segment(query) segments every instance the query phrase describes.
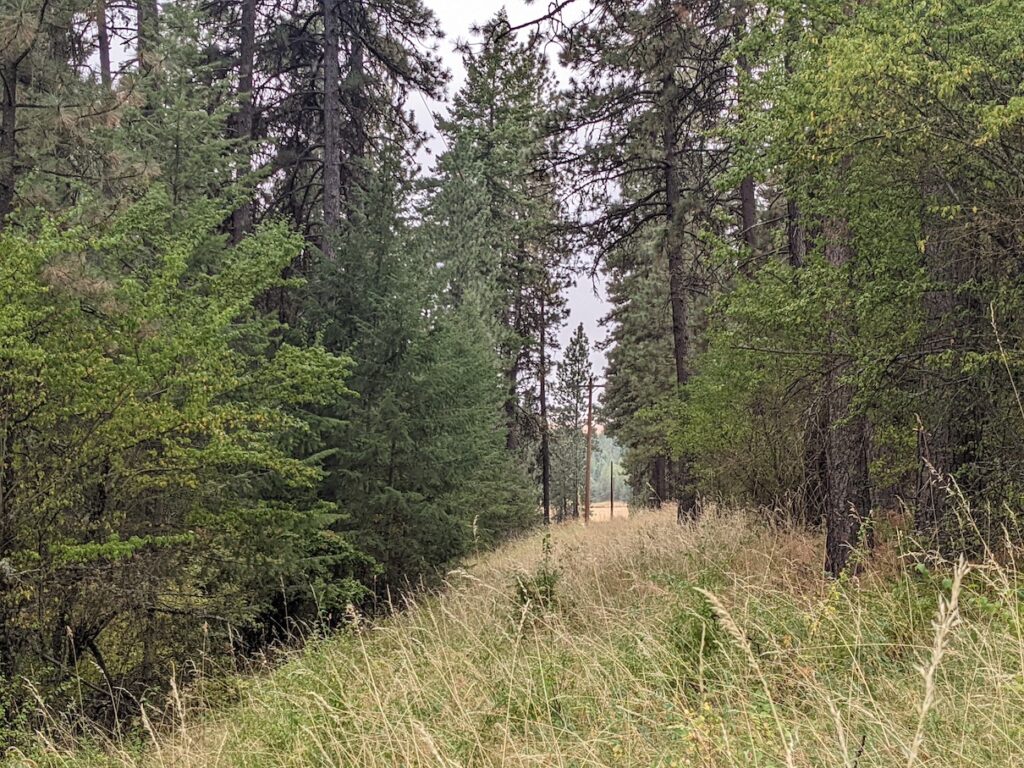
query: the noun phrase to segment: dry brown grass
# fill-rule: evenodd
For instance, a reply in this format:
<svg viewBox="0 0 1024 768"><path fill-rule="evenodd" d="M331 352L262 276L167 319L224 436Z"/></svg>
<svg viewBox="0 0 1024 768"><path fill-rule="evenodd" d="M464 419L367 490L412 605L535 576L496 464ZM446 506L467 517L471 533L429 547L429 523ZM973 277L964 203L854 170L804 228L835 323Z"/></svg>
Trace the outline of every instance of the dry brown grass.
<svg viewBox="0 0 1024 768"><path fill-rule="evenodd" d="M991 562L969 571L938 566L924 572L871 563L862 578L829 584L820 576L820 540L807 534L764 527L747 514L712 511L698 525L680 529L670 513L654 513L588 527L568 526L552 531L548 558L540 533L450 573L445 593L419 599L409 610L376 626L316 643L271 675L246 680L240 702L208 711L185 701L175 727L164 728L139 749L110 744L101 749L45 752L20 759L23 764L210 767L217 766L662 766L857 766L1018 766L1024 764L1024 633L1016 574Z"/></svg>

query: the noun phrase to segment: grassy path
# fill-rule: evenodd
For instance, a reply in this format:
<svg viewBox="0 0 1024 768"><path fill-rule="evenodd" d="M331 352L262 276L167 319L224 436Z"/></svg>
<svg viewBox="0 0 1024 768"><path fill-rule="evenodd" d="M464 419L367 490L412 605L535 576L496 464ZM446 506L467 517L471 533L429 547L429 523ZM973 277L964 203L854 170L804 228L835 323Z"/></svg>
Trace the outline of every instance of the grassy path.
<svg viewBox="0 0 1024 768"><path fill-rule="evenodd" d="M891 544L859 579L829 585L819 575L820 541L806 534L766 529L740 513L712 513L694 528L680 529L670 513L655 513L596 526L567 526L523 540L449 574L450 589L375 627L317 642L271 675L239 681L238 703L204 712L184 703L180 724L144 746L24 758L22 764L215 767L326 766L383 767L530 766L836 766L1024 766L1024 636L1016 576L994 564L976 567L960 581L951 568L900 569Z"/></svg>

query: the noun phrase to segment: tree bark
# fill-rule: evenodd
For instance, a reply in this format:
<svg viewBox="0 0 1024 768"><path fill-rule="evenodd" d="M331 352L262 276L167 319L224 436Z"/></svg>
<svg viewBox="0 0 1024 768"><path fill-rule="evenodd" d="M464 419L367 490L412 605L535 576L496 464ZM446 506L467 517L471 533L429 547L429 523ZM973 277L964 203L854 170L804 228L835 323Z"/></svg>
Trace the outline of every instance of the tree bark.
<svg viewBox="0 0 1024 768"><path fill-rule="evenodd" d="M743 232L743 239L750 252L751 259L755 255L757 218L756 211L756 199L754 179L751 175L747 175L742 181L740 186L741 212ZM751 271L748 267L747 272Z"/></svg>
<svg viewBox="0 0 1024 768"><path fill-rule="evenodd" d="M837 332L832 330L833 355L826 379L827 402L829 423L826 460L827 471L826 540L825 571L835 578L847 569L851 555L860 542L861 528L870 513L871 498L868 468L868 424L865 415L855 412L853 405L855 391L851 384L843 380L848 371L848 364L842 363L835 351ZM832 218L825 223L826 259L833 268L842 269L853 260L850 228L842 219ZM832 317L833 325L840 319Z"/></svg>
<svg viewBox="0 0 1024 768"><path fill-rule="evenodd" d="M339 0L322 0L324 23L324 85L323 118L324 147L323 168L323 237L322 250L328 260L336 259L335 241L339 228L341 205L341 148L340 144L341 104L339 54L340 50L340 31Z"/></svg>
<svg viewBox="0 0 1024 768"><path fill-rule="evenodd" d="M797 269L805 265L807 251L806 233L802 222L799 207L795 201L790 200L787 204L787 252L789 265Z"/></svg>
<svg viewBox="0 0 1024 768"><path fill-rule="evenodd" d="M110 90L112 86L112 73L110 55L110 43L107 19L107 9L106 0L96 0L96 15L98 52L100 63L101 82L106 89Z"/></svg>
<svg viewBox="0 0 1024 768"><path fill-rule="evenodd" d="M686 385L690 378L690 348L688 306L689 275L684 250L680 205L681 199L681 183L679 175L676 138L679 89L670 70L662 80L662 143L665 180L665 212L666 228L665 243L669 275L669 288L672 323L674 359L677 385ZM690 482L689 461L681 455L674 463L677 518L681 522L694 516L696 508L696 498Z"/></svg>
<svg viewBox="0 0 1024 768"><path fill-rule="evenodd" d="M17 119L17 95L18 61L10 57L0 65L0 78L2 78L3 98L0 108L0 179L0 231L4 226L4 221L13 208L17 175L17 143L16 139Z"/></svg>
<svg viewBox="0 0 1024 768"><path fill-rule="evenodd" d="M159 11L158 0L138 0L137 7L137 57L140 70L147 73L153 66L152 53L157 40Z"/></svg>
<svg viewBox="0 0 1024 768"><path fill-rule="evenodd" d="M545 525L550 524L550 460L549 431L546 390L547 367L547 321L545 301L542 294L539 304L540 313L539 390L541 429L542 498L543 504L543 520Z"/></svg>
<svg viewBox="0 0 1024 768"><path fill-rule="evenodd" d="M354 191L361 177L361 165L366 155L368 102L365 89L364 46L361 33L365 27L362 4L357 0L345 0L343 7L344 25L348 30L350 45L344 89L344 100L348 110L348 119L345 132L345 158L340 170L341 176L340 181L342 194L349 209L355 203Z"/></svg>
<svg viewBox="0 0 1024 768"><path fill-rule="evenodd" d="M254 97L253 93L256 25L256 0L243 0L241 12L238 97L239 101L238 111L234 117L234 136L243 141L248 141L252 138L254 122ZM231 228L232 242L237 244L251 230L253 209L251 199L248 199L233 212ZM244 155L248 160L248 151Z"/></svg>
<svg viewBox="0 0 1024 768"><path fill-rule="evenodd" d="M828 444L828 502L826 512L826 549L825 570L835 578L847 569L851 555L860 542L862 524L870 515L870 487L868 477L867 420L861 415L851 415L852 391L848 385L838 383L834 375L830 384L835 390L829 399L831 425Z"/></svg>
<svg viewBox="0 0 1024 768"><path fill-rule="evenodd" d="M753 176L748 174L741 180L740 191L742 238L749 251L748 257L744 262L745 266L744 271L748 275L752 273L751 262L756 255L756 236L757 216L755 183ZM750 78L751 72L748 60L745 55L740 55L737 59L737 82L739 87L741 78ZM739 39L746 34L748 8L746 2L741 7L738 17Z"/></svg>
<svg viewBox="0 0 1024 768"><path fill-rule="evenodd" d="M690 379L687 279L683 244L679 229L681 185L677 163L675 116L679 94L671 72L662 82L663 115L662 134L665 194L665 210L666 230L665 243L668 265L674 360L677 384L684 385Z"/></svg>
<svg viewBox="0 0 1024 768"><path fill-rule="evenodd" d="M807 249L807 231L802 222L802 216L797 202L790 198L787 202L787 241L788 259L790 266L797 268L801 267L806 263ZM786 14L784 23L785 37L790 45L799 40L801 27L799 17L795 18L790 14ZM792 67L788 50L784 58L784 64L787 77L792 74Z"/></svg>

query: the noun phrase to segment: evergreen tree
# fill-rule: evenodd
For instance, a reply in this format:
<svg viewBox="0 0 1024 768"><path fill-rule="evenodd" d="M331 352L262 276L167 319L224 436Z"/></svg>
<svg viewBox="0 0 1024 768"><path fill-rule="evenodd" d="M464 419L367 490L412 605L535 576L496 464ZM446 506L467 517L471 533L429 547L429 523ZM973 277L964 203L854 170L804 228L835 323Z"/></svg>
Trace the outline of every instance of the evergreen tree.
<svg viewBox="0 0 1024 768"><path fill-rule="evenodd" d="M522 467L507 454L501 413L505 397L490 295L456 290L443 266L450 240L415 214L410 162L421 140L404 103L414 88L435 96L443 78L436 57L417 44L437 34L433 16L418 2L328 3L337 21L337 83L323 65L325 7L303 2L286 10L264 3L141 2L127 9L51 2L26 5L0 22L5 108L0 118L0 199L5 214L3 348L0 363L0 670L6 683L27 678L70 713L68 691L93 690L98 696L79 699L92 714L110 714L170 676L170 661L195 658L202 643L251 651L302 621L337 622L350 602L405 587L473 549L493 544L535 520L534 496ZM341 199L332 239L324 233L325 165L329 195ZM0 700L6 722L27 699L19 683ZM335 146L325 158L323 117L329 105L336 119ZM113 50L137 53L119 68Z"/></svg>
<svg viewBox="0 0 1024 768"><path fill-rule="evenodd" d="M586 465L586 429L588 400L588 386L593 377L589 344L583 325L579 324L567 346L557 372L557 382L554 392L554 409L552 422L555 426L555 500L560 503L559 519L563 519L570 514L574 518L578 518L585 479Z"/></svg>
<svg viewBox="0 0 1024 768"><path fill-rule="evenodd" d="M624 464L629 483L643 504L655 507L672 500L674 493L672 453L666 422L676 385L672 352L672 331L663 261L644 243L624 243L605 260L611 311L603 322L609 328L606 385L603 395L603 417L608 433L626 449Z"/></svg>
<svg viewBox="0 0 1024 768"><path fill-rule="evenodd" d="M429 221L446 229L449 244L444 262L455 302L466 292L477 292L496 323L498 347L507 388L505 405L508 447L531 462L544 431L536 406L546 408L546 398L540 398L540 384L550 367L547 361L566 311L562 291L569 277L555 237L558 210L554 181L542 163L550 150L547 134L554 85L537 35L521 42L510 32L504 11L481 29L482 43L478 50L464 49L467 82L454 98L450 116L442 125L451 148L439 159L439 186L429 212Z"/></svg>
<svg viewBox="0 0 1024 768"><path fill-rule="evenodd" d="M375 590L381 595L402 590L477 546L489 544L526 525L534 518L524 476L506 452L499 424L502 398L493 333L480 305L470 296L455 304L447 293L446 272L437 266L444 244L434 239L438 231L409 219L411 186L400 156L366 171L374 183L358 204L363 213L349 220L346 242L338 245L335 260L323 262L311 279L307 317L311 336L358 361L349 384L360 393L357 399L341 402L321 414L317 452L330 451L324 497L352 513L347 525L359 547L373 556L382 568Z"/></svg>
<svg viewBox="0 0 1024 768"><path fill-rule="evenodd" d="M326 610L338 609L361 593L352 569L360 559L348 539L328 534L338 509L315 498L319 464L301 461L284 449L290 436L306 430L303 408L347 397L348 361L314 345L304 349L271 342L272 328L252 311L253 298L272 284L302 243L283 226L266 226L229 250L215 230L226 209L205 200L177 209L160 186L101 231L47 224L33 231L10 228L0 238L3 300L0 316L0 540L0 662L6 683L20 687L25 679L44 685L52 706L70 707L82 688L67 683L76 678L96 694L79 701L90 714L119 700L125 708L150 685L163 685L180 659L198 653L211 637L231 643L233 627L256 630L268 616L278 592L318 591Z"/></svg>
<svg viewBox="0 0 1024 768"><path fill-rule="evenodd" d="M730 202L719 186L728 158L728 145L713 135L725 113L732 71L726 59L736 28L730 3L712 0L682 5L664 0L639 3L604 0L593 3L583 18L563 31L563 62L574 71L567 94L561 129L570 137L563 145L559 163L571 173L579 241L602 259L625 245L638 255L635 243L656 238L659 262L664 266L671 320L672 359L677 386L683 387L693 374L694 338L699 295L705 293L715 261L707 244L724 231L722 215ZM695 511L695 486L689 470L690 451L683 450L676 458L672 494L678 499L680 519Z"/></svg>

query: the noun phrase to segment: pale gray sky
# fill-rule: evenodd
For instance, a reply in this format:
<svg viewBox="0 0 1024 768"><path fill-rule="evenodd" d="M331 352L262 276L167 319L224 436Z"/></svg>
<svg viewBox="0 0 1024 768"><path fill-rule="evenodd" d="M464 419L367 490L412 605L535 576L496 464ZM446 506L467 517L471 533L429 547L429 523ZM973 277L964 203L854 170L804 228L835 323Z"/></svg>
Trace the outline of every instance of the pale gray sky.
<svg viewBox="0 0 1024 768"><path fill-rule="evenodd" d="M449 97L460 88L466 76L460 56L454 49L457 41L470 39L472 26L484 23L505 6L511 24L515 25L536 18L545 12L547 4L534 2L530 7L522 0L424 0L438 17L447 38L441 42L441 55L452 76L448 91ZM568 291L570 315L560 335L563 348L577 325L583 323L592 346L591 359L596 376L603 378L606 356L595 348L595 342L604 339L604 330L597 324L608 308L604 296L604 285L599 282L595 289L588 277L580 275L577 286ZM419 120L426 130L433 131L433 122L429 113L446 109L443 103L424 103L421 109L419 104L413 104ZM443 143L437 139L430 147L434 153L444 150Z"/></svg>

